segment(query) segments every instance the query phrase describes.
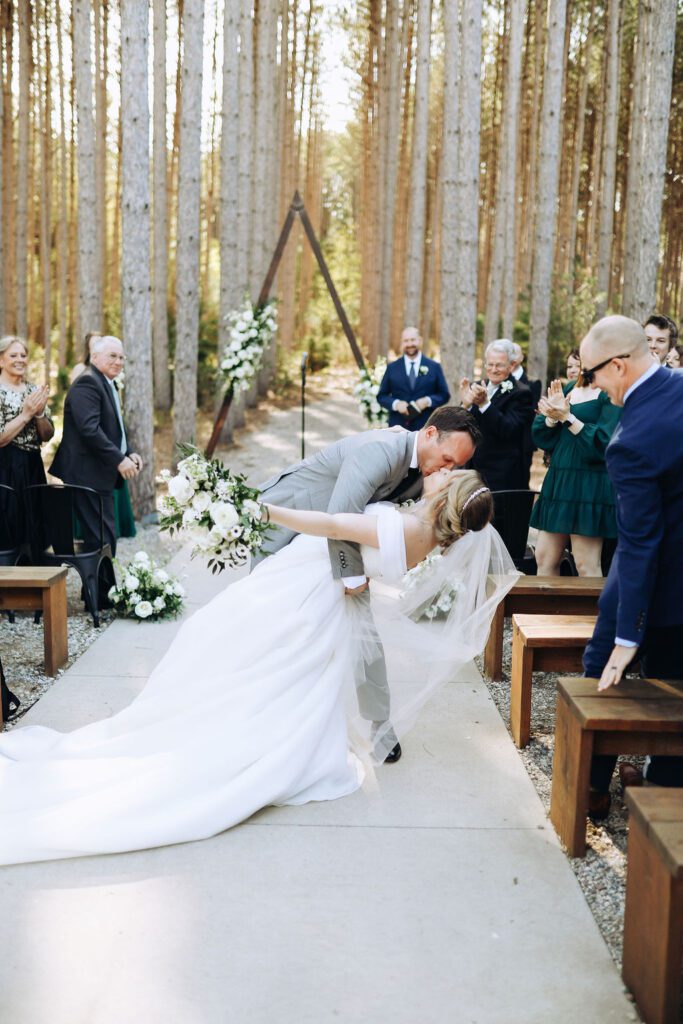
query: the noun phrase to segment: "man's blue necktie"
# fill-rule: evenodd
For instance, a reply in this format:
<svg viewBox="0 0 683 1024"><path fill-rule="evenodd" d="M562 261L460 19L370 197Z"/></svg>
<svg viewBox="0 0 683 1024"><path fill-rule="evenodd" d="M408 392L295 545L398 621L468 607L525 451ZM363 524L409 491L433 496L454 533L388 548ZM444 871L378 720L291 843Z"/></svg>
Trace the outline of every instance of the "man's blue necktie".
<svg viewBox="0 0 683 1024"><path fill-rule="evenodd" d="M416 373L415 362L411 362L408 377L410 389L412 392L415 388L416 382Z"/></svg>

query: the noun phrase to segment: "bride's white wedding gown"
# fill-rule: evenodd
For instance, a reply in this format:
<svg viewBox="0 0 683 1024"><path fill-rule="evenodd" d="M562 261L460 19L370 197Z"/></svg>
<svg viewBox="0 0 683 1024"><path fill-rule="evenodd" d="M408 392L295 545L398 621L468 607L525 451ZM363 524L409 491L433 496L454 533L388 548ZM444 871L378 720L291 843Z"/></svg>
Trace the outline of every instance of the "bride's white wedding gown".
<svg viewBox="0 0 683 1024"><path fill-rule="evenodd" d="M352 793L362 783L364 767L348 746L345 698L353 687L354 654L353 620L341 581L332 579L326 540L301 535L245 578L230 585L184 624L138 698L123 712L65 734L43 727L21 727L0 736L0 864L135 850L206 838L242 821L264 806L333 799ZM398 579L406 569L401 515L392 507L373 506L366 511L379 516L380 549L362 549L368 576Z"/></svg>

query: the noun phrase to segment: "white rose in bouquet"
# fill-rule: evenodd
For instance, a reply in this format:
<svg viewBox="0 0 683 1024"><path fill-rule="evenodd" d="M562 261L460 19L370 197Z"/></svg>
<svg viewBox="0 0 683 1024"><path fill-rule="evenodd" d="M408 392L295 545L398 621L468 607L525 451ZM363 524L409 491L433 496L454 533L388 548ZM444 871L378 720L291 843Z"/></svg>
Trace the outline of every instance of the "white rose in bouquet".
<svg viewBox="0 0 683 1024"><path fill-rule="evenodd" d="M243 503L243 508L246 513L257 521L260 521L262 517L262 508L259 503L250 499L246 499Z"/></svg>
<svg viewBox="0 0 683 1024"><path fill-rule="evenodd" d="M176 582L173 585L173 593L177 596L181 597L185 596L185 591L183 587L180 583Z"/></svg>
<svg viewBox="0 0 683 1024"><path fill-rule="evenodd" d="M218 549L222 546L225 540L225 535L223 530L216 525L215 525L208 531L208 539L210 543L209 550Z"/></svg>
<svg viewBox="0 0 683 1024"><path fill-rule="evenodd" d="M168 494L180 505L186 505L192 498L194 494L194 488L191 482L183 475L179 474L171 479L168 483Z"/></svg>
<svg viewBox="0 0 683 1024"><path fill-rule="evenodd" d="M211 505L211 497L209 493L205 491L200 492L195 494L192 500L192 508L200 514L206 513Z"/></svg>
<svg viewBox="0 0 683 1024"><path fill-rule="evenodd" d="M191 526L199 520L200 514L194 508L190 507L183 510L182 520L183 526Z"/></svg>
<svg viewBox="0 0 683 1024"><path fill-rule="evenodd" d="M237 512L234 505L228 502L213 502L210 507L210 512L211 518L217 528L225 535L234 526L238 523L239 519Z"/></svg>
<svg viewBox="0 0 683 1024"><path fill-rule="evenodd" d="M169 578L168 574L165 570L161 569L156 569L153 574L153 579L157 582L162 584L168 582Z"/></svg>
<svg viewBox="0 0 683 1024"><path fill-rule="evenodd" d="M152 604L148 601L140 601L135 607L135 614L140 618L144 619L152 615L154 610Z"/></svg>
<svg viewBox="0 0 683 1024"><path fill-rule="evenodd" d="M137 577L131 573L129 573L125 576L124 583L124 588L129 591L136 591L139 587L139 581Z"/></svg>
<svg viewBox="0 0 683 1024"><path fill-rule="evenodd" d="M150 562L150 558L148 554L144 551L138 551L134 557L134 563L143 567L147 567Z"/></svg>

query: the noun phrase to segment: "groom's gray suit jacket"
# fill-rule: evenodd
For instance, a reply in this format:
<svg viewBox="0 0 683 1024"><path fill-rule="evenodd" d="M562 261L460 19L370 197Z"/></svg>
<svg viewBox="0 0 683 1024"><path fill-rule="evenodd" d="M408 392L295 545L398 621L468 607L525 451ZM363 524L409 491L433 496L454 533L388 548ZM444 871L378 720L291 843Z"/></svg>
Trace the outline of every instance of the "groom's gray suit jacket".
<svg viewBox="0 0 683 1024"><path fill-rule="evenodd" d="M420 496L422 488L422 477L407 481L405 487L399 487L409 472L415 441L415 433L383 429L369 431L343 439L323 449L316 454L289 467L260 486L263 499L270 503L296 509L308 509L333 513L362 512L369 503L387 499L401 501ZM334 578L358 576L365 574L358 545L340 541L329 541L329 550ZM290 542L295 533L279 527L271 535L262 556L275 552Z"/></svg>

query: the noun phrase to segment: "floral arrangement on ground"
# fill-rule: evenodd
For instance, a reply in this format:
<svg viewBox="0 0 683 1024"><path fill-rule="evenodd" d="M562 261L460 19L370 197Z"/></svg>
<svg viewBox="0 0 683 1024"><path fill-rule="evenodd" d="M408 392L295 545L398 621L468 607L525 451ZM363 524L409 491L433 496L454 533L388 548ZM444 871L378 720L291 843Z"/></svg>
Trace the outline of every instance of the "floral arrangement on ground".
<svg viewBox="0 0 683 1024"><path fill-rule="evenodd" d="M179 453L185 457L178 463L176 476L168 470L162 470L159 480L167 485L168 493L159 501L160 529L173 533L188 531L195 541L191 556L208 555L208 566L214 573L222 571L227 566L236 568L246 563L248 557L260 550L270 529L257 490L248 486L243 475L233 473L218 460L208 459L193 445L178 445Z"/></svg>
<svg viewBox="0 0 683 1024"><path fill-rule="evenodd" d="M139 551L127 566L117 565L121 574L121 584L113 586L109 591L108 596L118 616L134 618L139 621L148 619L154 621L176 617L182 610L184 602L185 592L181 584L153 561L145 551Z"/></svg>
<svg viewBox="0 0 683 1024"><path fill-rule="evenodd" d="M377 400L377 395L388 364L384 357L379 357L373 367L366 366L359 370L359 381L355 386L353 392L359 403L362 412L370 426L384 426L388 421L388 413Z"/></svg>
<svg viewBox="0 0 683 1024"><path fill-rule="evenodd" d="M253 304L247 299L240 308L226 315L225 322L229 331L229 338L224 348L220 365L220 370L227 386L235 392L243 391L248 389L262 365L264 353L270 344L277 330L277 312L275 300L270 300L263 304Z"/></svg>

